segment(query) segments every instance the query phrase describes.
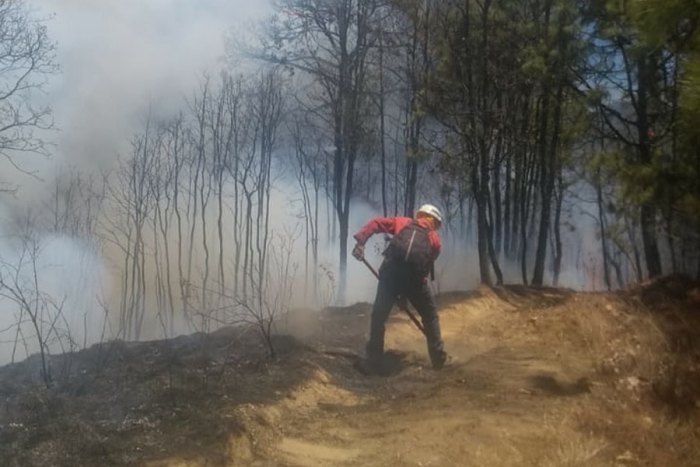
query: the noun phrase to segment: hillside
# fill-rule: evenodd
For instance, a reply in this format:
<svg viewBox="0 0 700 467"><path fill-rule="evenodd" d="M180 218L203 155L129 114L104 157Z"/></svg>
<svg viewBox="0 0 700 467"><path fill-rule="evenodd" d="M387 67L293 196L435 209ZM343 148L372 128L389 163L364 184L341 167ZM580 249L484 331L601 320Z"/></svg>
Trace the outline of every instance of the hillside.
<svg viewBox="0 0 700 467"><path fill-rule="evenodd" d="M355 370L356 351L363 347L370 305L289 315L280 326L296 337L277 336L278 358L270 362L252 329L228 329L163 341L143 343L116 342L96 346L67 358L54 358L54 368L70 368L71 377L48 390L39 388L34 359L0 369L0 456L4 466L140 466L147 467L264 466L302 467L325 466L616 466L620 465L677 466L700 465L700 343L700 287L682 277L670 277L614 293L578 293L557 289L534 289L514 286L439 297L445 346L453 358L442 372L428 368L422 336L401 313L394 312L387 334L392 373L385 377L367 377Z"/></svg>

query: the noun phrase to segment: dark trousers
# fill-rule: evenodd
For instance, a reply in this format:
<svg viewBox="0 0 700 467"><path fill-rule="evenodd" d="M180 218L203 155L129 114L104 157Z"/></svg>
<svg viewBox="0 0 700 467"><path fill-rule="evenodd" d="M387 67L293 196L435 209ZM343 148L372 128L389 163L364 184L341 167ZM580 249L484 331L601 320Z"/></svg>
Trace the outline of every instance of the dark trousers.
<svg viewBox="0 0 700 467"><path fill-rule="evenodd" d="M428 351L432 361L439 360L444 354L443 342L441 336L439 320L435 300L427 284L423 280L422 276L409 273L399 264L391 262L385 262L379 272L379 283L371 317L370 339L366 347L368 360L381 361L384 349L385 324L391 311L399 296L403 296L407 298L420 315L427 339Z"/></svg>

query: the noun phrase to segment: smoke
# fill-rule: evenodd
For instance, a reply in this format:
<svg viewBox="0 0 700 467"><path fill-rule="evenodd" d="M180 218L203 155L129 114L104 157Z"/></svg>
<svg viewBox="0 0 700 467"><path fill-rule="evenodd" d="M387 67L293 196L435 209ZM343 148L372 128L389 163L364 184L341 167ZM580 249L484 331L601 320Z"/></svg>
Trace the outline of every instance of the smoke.
<svg viewBox="0 0 700 467"><path fill-rule="evenodd" d="M53 179L61 167L76 166L83 172L115 169L118 155L130 154L132 136L143 129L145 114L158 122L186 108L185 98L196 92L204 73L216 74L224 54L224 33L265 13L267 6L243 0L202 0L194 3L171 0L44 0L40 6L42 14L56 13L48 25L51 37L57 40L57 60L64 72L51 79L40 102L52 108L59 131L46 135L57 145L53 159L30 158L22 160L23 167L39 176L19 178L20 190L15 198L4 200L9 213L45 209L47 202L53 201ZM103 304L116 315L119 309L122 257L118 247L99 248L86 240L38 233L36 241L39 253L36 258L39 292L59 303L72 339L82 346L102 340L104 328ZM289 176L276 180L271 196L270 228L274 236L296 231L295 247L291 259L295 267L292 307L319 307L333 303L339 270L338 235L332 228L336 212L321 199L318 265L311 264L303 228L298 184ZM473 289L479 282L478 254L473 241L443 231L443 249L436 265L437 281L432 285L436 291ZM589 220L577 220L578 235L564 234L566 254L559 284L578 289L586 288L587 280L570 253L585 240L590 243L596 229ZM346 302L373 301L376 291L376 279L363 264L348 257ZM170 310L154 306L156 289L151 281L146 288L147 307L142 338L162 338L160 318ZM19 269L21 277L28 277L30 265L24 262L18 240L6 238L0 245L0 260ZM355 199L350 210L348 247L352 249L352 234L379 212L370 205ZM16 322L17 307L6 299L0 302L0 331ZM385 239L377 234L367 246L367 259L378 268ZM4 333L0 335L0 364L8 361L15 344L14 334ZM506 282L521 282L520 264L500 260ZM200 279L205 260L201 248L202 235L198 228L193 272ZM28 346L17 354L22 357L37 351L30 324L22 327ZM207 226L215 226L217 213L211 206L206 214ZM9 233L9 214L0 219L0 229ZM217 233L213 229L207 234L214 253ZM153 281L155 266L146 264L148 280ZM224 230L231 233L234 228L230 217L225 220ZM177 323L176 333L188 332L184 323ZM233 266L227 257L227 277L233 275ZM231 252L231 238L226 238L226 251ZM440 205L436 198L419 200ZM101 216L110 217L114 212L104 211ZM585 249L596 251L594 245L584 245ZM154 244L146 244L151 255ZM51 350L58 351L55 341Z"/></svg>
<svg viewBox="0 0 700 467"><path fill-rule="evenodd" d="M56 62L61 68L60 74L48 76L43 93L35 92L32 96L34 106L46 106L51 108L55 129L47 131L36 130L37 135L54 146L50 159L30 154L18 154L12 163L0 157L0 169L8 182L19 188L17 197L3 199L11 208L41 205L53 188L51 182L59 169L75 165L85 172L108 171L115 167L118 154L129 154L132 135L142 127L145 114L155 118L171 116L183 109L186 99L194 93L205 73L216 74L221 67L225 52L225 37L230 30L244 27L269 11L268 1L224 0L199 0L195 2L184 2L177 0L46 0L36 1L28 0L37 18L45 19L50 39L56 42ZM23 171L16 171L13 163L18 164Z"/></svg>
<svg viewBox="0 0 700 467"><path fill-rule="evenodd" d="M268 11L267 1L252 2L245 0L199 0L193 3L174 0L48 0L28 1L36 16L45 19L50 38L56 42L56 61L61 67L61 74L49 77L43 93L34 93L32 105L51 107L56 130L38 133L45 140L54 145L53 156L47 159L37 155L19 154L14 161L23 169L19 173L8 160L0 160L0 169L17 189L15 196L4 194L0 202L0 231L9 234L19 213L39 212L53 201L54 181L59 171L69 166L78 167L85 173L115 169L118 154L129 153L131 137L140 127L146 114L156 118L169 116L181 110L187 97L194 92L204 73L217 73L224 53L224 36L232 28L241 27ZM35 242L39 252L36 259L40 292L63 302L63 311L77 341L95 342L101 329L101 312L96 298L110 296L110 274L106 267L110 258L102 258L94 246L76 238L48 236L38 233ZM18 270L24 280L29 270L21 255L22 247L17 240L3 235L0 245L0 261ZM4 300L0 304L0 331L13 321L16 307ZM8 360L8 334L0 334L0 364ZM28 339L30 353L38 350Z"/></svg>
<svg viewBox="0 0 700 467"><path fill-rule="evenodd" d="M71 338L81 346L116 336L111 329L118 327L118 316L122 293L123 255L118 248L98 248L93 244L73 238L44 235L38 239L37 269L39 273L39 292L62 304L61 310L65 317L62 327L71 331ZM278 245L278 239L293 236L294 248L290 257L292 276L283 278L294 282L289 305L293 308L317 308L335 303L339 266L337 231L333 232L334 212L324 199L320 200L318 264L314 266L305 236L299 184L288 178L276 178L271 194L269 226L273 245ZM436 264L436 281L430 285L437 292L474 289L480 282L477 250L473 241L446 229L441 234L442 252ZM574 252L596 251L594 225L591 219L580 214L575 232L563 232L564 256L559 285L580 290L590 288L590 272L581 266ZM147 234L146 303L142 339L164 338L161 318L176 311L157 299L156 270L164 265L162 246L160 264L155 264L153 234ZM348 257L346 303L371 302L376 294L377 279L363 264ZM210 258L206 265L202 248L201 227L197 227L194 242L193 281L200 281L204 270L211 271L209 289L217 291L218 232L214 227L206 229ZM4 299L0 303L0 329L10 329L0 336L0 364L8 361L16 345L11 325L17 321L17 305ZM0 257L4 263L15 266L25 278L32 272L33 263L28 262L22 246L14 239L0 244ZM354 201L351 206L349 249L353 243L352 234L373 217L380 215L375 208L361 201ZM229 211L224 218L226 275L230 292L235 266L232 261L234 245L229 233L236 229ZM177 321L173 327L175 335L193 331L181 317L182 302L179 295L177 270L172 256L170 269L176 295ZM387 240L382 235L376 235L367 243L366 254L368 261L378 269ZM506 283L519 283L522 277L519 262L510 262L501 257L500 264ZM19 348L21 358L38 350L30 322L22 327L28 346ZM218 213L216 204L212 199L205 215L207 226L216 226ZM231 307L230 297L219 302L215 291L209 298L209 307ZM173 248L177 243L172 223L168 241ZM103 305L111 312L111 320L106 324ZM278 283L270 283L269 288L273 293L278 287ZM234 190L230 181L225 190L229 194ZM107 217L115 214L108 210L100 214ZM533 263L531 253L529 260L528 275ZM61 350L54 341L51 351ZM2 218L0 225L8 225L8 219ZM418 201L434 202L431 198ZM196 312L199 303L193 303Z"/></svg>
<svg viewBox="0 0 700 467"><path fill-rule="evenodd" d="M224 36L231 28L242 27L268 11L267 1L251 2L244 0L199 0L193 3L174 0L100 0L43 0L36 5L39 15L53 18L47 22L50 36L57 44L57 61L62 67L61 74L51 78L44 95L35 98L52 109L59 132L52 135L58 145L55 158L65 163L101 169L114 167L115 154L128 152L131 135L139 128L144 114L151 112L154 117L170 115L182 109L184 97L190 96L200 81L203 73L217 73L224 55ZM45 178L51 178L46 172L52 168L41 160L26 161Z"/></svg>
<svg viewBox="0 0 700 467"><path fill-rule="evenodd" d="M0 354L0 365L7 363L13 358L18 361L40 350L40 340L51 354L75 350L100 340L106 318L100 311L101 300L109 294L110 284L109 277L99 254L92 245L64 236L36 236L21 238L14 235L3 235L0 244L0 275L5 284L0 299Z"/></svg>

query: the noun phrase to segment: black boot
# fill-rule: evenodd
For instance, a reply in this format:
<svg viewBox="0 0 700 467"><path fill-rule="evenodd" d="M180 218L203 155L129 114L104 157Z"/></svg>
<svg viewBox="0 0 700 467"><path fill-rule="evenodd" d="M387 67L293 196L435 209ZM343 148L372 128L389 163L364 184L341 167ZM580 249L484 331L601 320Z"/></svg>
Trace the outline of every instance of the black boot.
<svg viewBox="0 0 700 467"><path fill-rule="evenodd" d="M447 352L440 350L442 351L436 351L431 353L430 357L432 365L434 369L439 370L443 368L447 359Z"/></svg>
<svg viewBox="0 0 700 467"><path fill-rule="evenodd" d="M384 374L383 360L380 358L370 358L368 357L358 362L357 367L360 372L366 375L374 375L383 376Z"/></svg>

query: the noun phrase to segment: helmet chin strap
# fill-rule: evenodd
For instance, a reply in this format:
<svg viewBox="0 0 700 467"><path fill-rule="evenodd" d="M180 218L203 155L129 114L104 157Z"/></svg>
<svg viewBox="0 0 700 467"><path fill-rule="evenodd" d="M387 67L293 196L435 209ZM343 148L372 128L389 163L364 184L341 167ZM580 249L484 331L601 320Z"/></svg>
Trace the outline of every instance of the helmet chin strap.
<svg viewBox="0 0 700 467"><path fill-rule="evenodd" d="M440 225L439 221L432 216L428 214L421 212L417 212L415 218L418 219L427 219L430 223L430 228L433 230L438 230L440 226Z"/></svg>

